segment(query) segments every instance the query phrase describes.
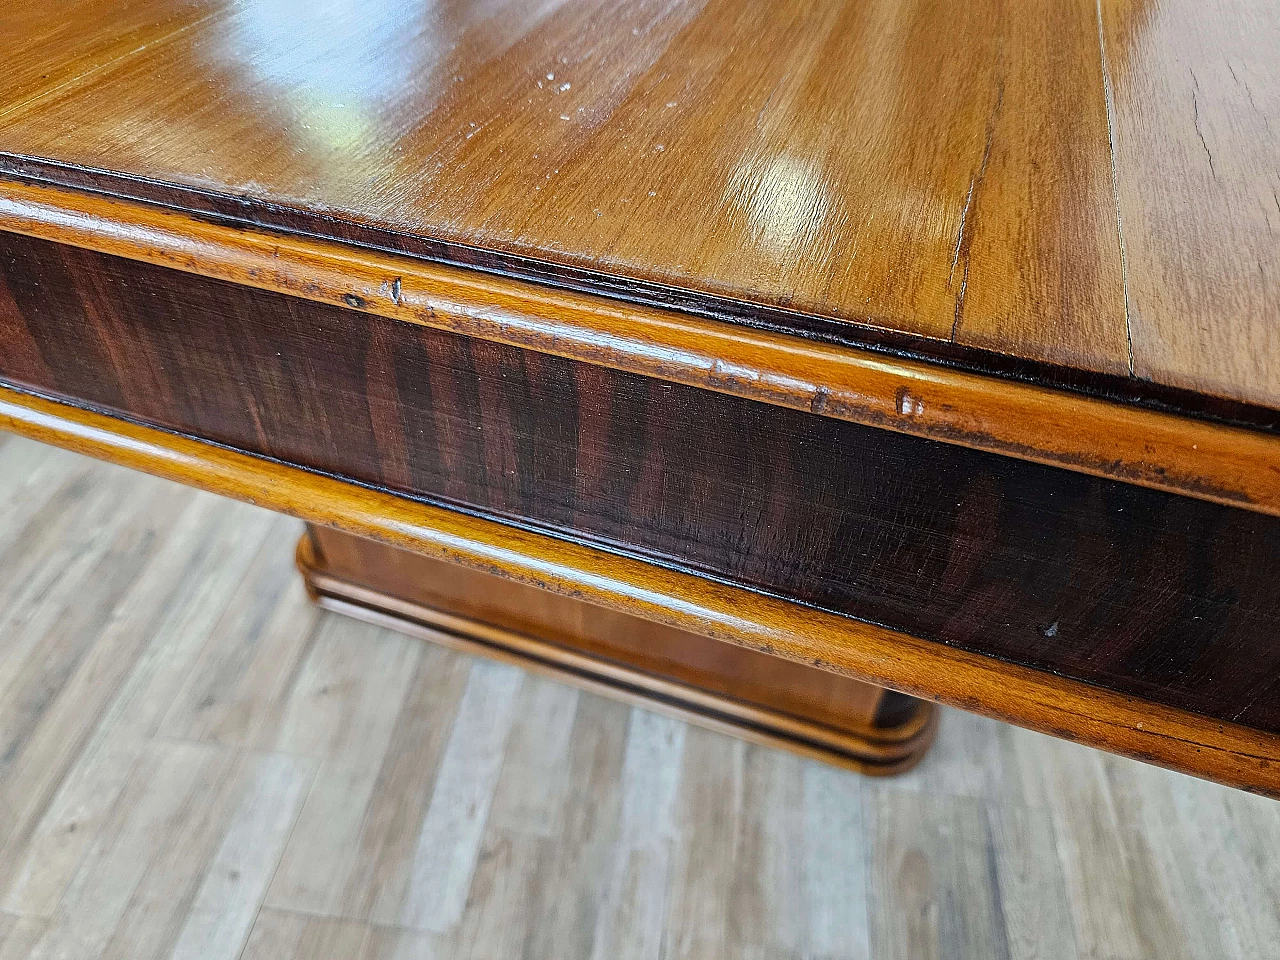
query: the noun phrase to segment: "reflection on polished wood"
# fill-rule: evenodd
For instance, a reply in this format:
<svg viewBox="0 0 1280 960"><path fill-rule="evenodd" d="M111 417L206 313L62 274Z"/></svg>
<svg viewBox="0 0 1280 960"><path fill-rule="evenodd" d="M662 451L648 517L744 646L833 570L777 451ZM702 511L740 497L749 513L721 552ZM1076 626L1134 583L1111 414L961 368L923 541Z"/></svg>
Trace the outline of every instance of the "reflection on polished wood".
<svg viewBox="0 0 1280 960"><path fill-rule="evenodd" d="M0 150L281 205L309 232L343 232L343 222L591 271L619 281L648 281L692 291L709 310L725 299L815 315L859 338L897 330L898 343L929 354L954 344L1119 378L1137 377L1273 407L1280 405L1277 360L1276 149L1280 88L1273 62L1278 13L1269 0L1220 0L1203 20L1191 0L1104 0L1105 56L1093 0L948 5L916 0L863 3L561 0L423 5L402 0L301 4L287 0L151 0L130 5L128 18L100 0L40 1L6 9L0 28L21 40L17 71L0 86ZM250 220L281 216L241 203L231 209ZM50 35L28 26L46 19L70 24ZM1110 138L1104 74L1115 93ZM155 188L120 181L123 193Z"/></svg>
<svg viewBox="0 0 1280 960"><path fill-rule="evenodd" d="M68 0L32 0L0 12L0 421L19 431L271 505L319 523L804 665L946 701L1268 793L1280 792L1276 552L1280 547L1280 149L1280 8L1265 0L1064 0L946 4L928 0L483 0Z"/></svg>
<svg viewBox="0 0 1280 960"><path fill-rule="evenodd" d="M1001 344L1004 324L1021 321L1007 337L1034 356L1113 371L1128 369L1093 5L1087 0L1050 0L1034 6L830 3L745 3L735 0L449 3L428 7L403 0L310 4L209 0L209 18L7 116L0 149L233 192L442 239L948 339L955 330ZM1030 211L1012 244L1002 210ZM1034 205L1022 206L1032 168L1041 170ZM1060 221L1073 223L1069 247L1057 233Z"/></svg>

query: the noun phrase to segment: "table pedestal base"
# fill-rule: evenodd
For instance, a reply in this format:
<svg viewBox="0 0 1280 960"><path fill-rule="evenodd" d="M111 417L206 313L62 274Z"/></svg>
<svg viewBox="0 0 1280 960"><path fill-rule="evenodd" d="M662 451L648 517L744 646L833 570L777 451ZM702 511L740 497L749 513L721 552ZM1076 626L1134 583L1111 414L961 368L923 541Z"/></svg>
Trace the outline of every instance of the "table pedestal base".
<svg viewBox="0 0 1280 960"><path fill-rule="evenodd" d="M921 759L933 738L937 718L933 704L811 667L669 627L326 528L310 526L298 546L298 563L311 596L325 607L465 651L504 660L610 696L642 704L751 741L779 747L869 774L884 775L906 770Z"/></svg>

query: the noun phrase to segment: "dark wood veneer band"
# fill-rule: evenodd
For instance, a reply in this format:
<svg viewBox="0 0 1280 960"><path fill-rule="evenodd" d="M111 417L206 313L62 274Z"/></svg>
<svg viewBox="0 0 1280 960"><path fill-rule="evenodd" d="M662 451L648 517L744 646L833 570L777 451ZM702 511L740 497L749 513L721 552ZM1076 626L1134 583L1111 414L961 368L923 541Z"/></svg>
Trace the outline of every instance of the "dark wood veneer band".
<svg viewBox="0 0 1280 960"><path fill-rule="evenodd" d="M291 464L529 525L912 634L933 642L1076 679L1155 703L1270 732L1279 732L1280 522L1272 517L452 334L41 241L2 234L0 241L0 377Z"/></svg>

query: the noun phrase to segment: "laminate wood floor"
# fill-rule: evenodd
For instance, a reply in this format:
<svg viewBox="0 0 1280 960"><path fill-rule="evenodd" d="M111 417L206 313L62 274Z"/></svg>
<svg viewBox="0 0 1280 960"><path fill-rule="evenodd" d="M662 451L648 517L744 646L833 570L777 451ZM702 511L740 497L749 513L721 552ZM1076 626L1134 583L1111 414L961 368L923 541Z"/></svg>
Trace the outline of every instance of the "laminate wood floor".
<svg viewBox="0 0 1280 960"><path fill-rule="evenodd" d="M535 958L1098 958L1102 960L1280 957L1280 804L950 710L932 753L914 773L876 781L739 741L312 608L291 563L298 522L0 433L0 959Z"/></svg>

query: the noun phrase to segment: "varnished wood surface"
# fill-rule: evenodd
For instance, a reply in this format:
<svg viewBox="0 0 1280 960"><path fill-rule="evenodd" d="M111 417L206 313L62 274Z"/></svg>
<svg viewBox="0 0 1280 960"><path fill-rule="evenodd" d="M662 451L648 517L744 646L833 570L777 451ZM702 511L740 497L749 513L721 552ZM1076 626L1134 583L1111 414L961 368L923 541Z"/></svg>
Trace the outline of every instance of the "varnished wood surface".
<svg viewBox="0 0 1280 960"><path fill-rule="evenodd" d="M459 565L414 554L328 528L310 525L298 545L297 564L310 593L324 607L380 625L400 629L470 653L486 656L757 742L874 775L895 775L919 763L933 739L936 726L935 705L831 673L681 630L676 630Z"/></svg>
<svg viewBox="0 0 1280 960"><path fill-rule="evenodd" d="M1195 0L1166 0L1148 4L1117 0L1101 4L1109 72L1114 92L1115 154L1119 207L1129 269L1129 311L1136 375L1209 393L1229 394L1275 406L1280 392L1280 57L1280 5L1263 0L1200 3Z"/></svg>
<svg viewBox="0 0 1280 960"><path fill-rule="evenodd" d="M831 417L925 437L1274 514L1280 514L1280 437L1265 431L1242 429L1018 382L1005 381L932 364L758 331L666 310L622 304L393 255L212 222L205 218L59 188L0 179L0 229L28 236L420 325ZM47 272L74 252L55 255L8 239L6 272L34 284L59 285ZM170 275L171 297L179 298L185 279ZM119 296L109 287L81 297Z"/></svg>
<svg viewBox="0 0 1280 960"><path fill-rule="evenodd" d="M949 710L935 752L903 778L876 781L737 741L313 609L291 564L298 523L0 433L0 799L0 956L7 960L362 960L639 957L918 960L922 956L1022 960L1256 960L1280 943L1279 888L1271 854L1280 844L1276 803Z"/></svg>
<svg viewBox="0 0 1280 960"><path fill-rule="evenodd" d="M656 622L816 666L916 696L944 702L1259 792L1280 796L1280 736L1174 709L1045 673L715 581L341 481L318 474L0 387L0 428L230 496L428 556L462 564Z"/></svg>
<svg viewBox="0 0 1280 960"><path fill-rule="evenodd" d="M2 14L0 30L17 39L19 69L0 91L0 148L16 169L24 156L54 161L41 175L96 181L84 168L124 174L96 185L335 237L369 228L391 243L454 259L577 282L721 314L875 341L990 367L1002 356L1051 365L1102 392L1166 385L1271 408L1280 406L1275 227L1279 69L1271 56L1278 14L1268 0L1219 0L1201 30L1197 5L1181 0L1058 0L1009 6L989 0L956 8L920 0L755 3L728 0L448 3L428 8L400 0L364 4L140 0L122 17L97 0L41 0ZM31 25L65 20L76 27L44 32ZM166 183L236 200L169 191Z"/></svg>
<svg viewBox="0 0 1280 960"><path fill-rule="evenodd" d="M0 359L0 378L288 464L588 544L873 623L929 641L1091 683L1142 700L1280 734L1280 652L1272 641L1280 624L1280 519L500 345L68 248L9 238L0 267L11 307L0 309L0 332L11 351Z"/></svg>
<svg viewBox="0 0 1280 960"><path fill-rule="evenodd" d="M25 5L6 7L0 20L0 36L5 44L6 60L4 73L0 76L0 116L63 85L74 82L179 31L188 29L211 11L212 6L199 0L79 0L54 7Z"/></svg>

